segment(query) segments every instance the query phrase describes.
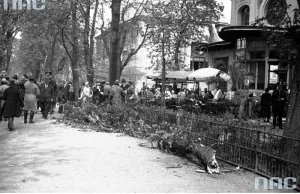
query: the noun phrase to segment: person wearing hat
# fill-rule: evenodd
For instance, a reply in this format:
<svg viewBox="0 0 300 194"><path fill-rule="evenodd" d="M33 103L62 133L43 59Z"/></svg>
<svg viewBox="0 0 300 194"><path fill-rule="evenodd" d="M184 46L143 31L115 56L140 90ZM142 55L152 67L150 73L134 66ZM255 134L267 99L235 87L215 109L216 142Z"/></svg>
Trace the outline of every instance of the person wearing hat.
<svg viewBox="0 0 300 194"><path fill-rule="evenodd" d="M53 103L55 95L55 91L52 85L49 84L49 79L46 78L44 81L45 82L41 84L40 89L40 96L39 100L41 109L43 116L44 119L47 119L48 113L50 111L51 107L51 103Z"/></svg>
<svg viewBox="0 0 300 194"><path fill-rule="evenodd" d="M101 104L100 103L100 99L102 96L103 92L101 90L101 83L98 79L98 81L96 81L95 86L92 87L93 94L92 99L92 103L96 104L97 105Z"/></svg>
<svg viewBox="0 0 300 194"><path fill-rule="evenodd" d="M21 94L21 98L23 99L24 102L25 92L25 87L24 86L27 81L28 81L28 77L26 76L25 78L24 74L22 77L21 75L21 78L19 82L15 84L17 85L19 90Z"/></svg>
<svg viewBox="0 0 300 194"><path fill-rule="evenodd" d="M112 105L119 107L122 107L123 105L122 97L123 99L125 96L125 94L123 90L119 85L119 80L116 80L114 86L112 88L111 95L112 101Z"/></svg>
<svg viewBox="0 0 300 194"><path fill-rule="evenodd" d="M13 79L15 80L15 83L18 83L18 75L13 75L12 78Z"/></svg>
<svg viewBox="0 0 300 194"><path fill-rule="evenodd" d="M108 83L103 80L101 83L101 84L103 87L103 96L104 104L106 105L111 104L110 100L111 90L111 86L108 84L110 83Z"/></svg>
<svg viewBox="0 0 300 194"><path fill-rule="evenodd" d="M34 123L33 120L34 115L37 110L37 96L41 95L40 94L40 92L39 88L34 82L35 79L34 76L29 76L29 81L24 84L25 89L24 106L23 111L24 109L24 123L27 123L28 113L30 114L29 123Z"/></svg>
<svg viewBox="0 0 300 194"><path fill-rule="evenodd" d="M18 89L16 85L15 86L15 81L13 78L9 83L10 86L4 92L2 99L6 101L5 102L3 106L3 116L4 118L8 118L8 127L10 131L14 130L14 117L20 117L21 113L21 107L24 107L23 101L22 100Z"/></svg>
<svg viewBox="0 0 300 194"><path fill-rule="evenodd" d="M281 128L282 130L282 119L284 112L285 107L287 100L287 96L286 92L282 89L282 85L279 83L278 82L277 87L273 92L271 98L272 105L273 119L273 129L277 128L276 127L277 122L280 130Z"/></svg>
<svg viewBox="0 0 300 194"><path fill-rule="evenodd" d="M56 96L57 89L57 85L54 79L53 78L52 71L48 69L48 70L45 71L46 78L49 80L49 85L51 85L53 87L54 91L54 96ZM50 109L51 113L52 114L53 114L55 105L56 105L56 99L55 97L51 103Z"/></svg>
<svg viewBox="0 0 300 194"><path fill-rule="evenodd" d="M134 94L134 89L133 84L131 81L127 83L126 86L126 101L130 100Z"/></svg>
<svg viewBox="0 0 300 194"><path fill-rule="evenodd" d="M5 102L2 98L5 90L9 87L7 83L8 83L6 79L4 77L1 81L0 92L0 121L2 121L3 107L4 102Z"/></svg>

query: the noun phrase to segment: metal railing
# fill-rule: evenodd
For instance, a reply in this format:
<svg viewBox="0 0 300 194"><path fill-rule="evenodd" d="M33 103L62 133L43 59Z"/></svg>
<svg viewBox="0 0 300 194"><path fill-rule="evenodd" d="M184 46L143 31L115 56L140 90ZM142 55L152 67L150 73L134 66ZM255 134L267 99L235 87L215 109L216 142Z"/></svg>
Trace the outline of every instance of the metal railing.
<svg viewBox="0 0 300 194"><path fill-rule="evenodd" d="M289 137L285 137L268 132L261 127L241 126L234 125L222 118L218 121L217 117L210 117L207 115L198 115L182 111L173 111L158 107L150 108L152 107L143 106L137 109L141 118L149 125L167 123L171 125L182 125L185 130L200 138L202 144L213 147L217 152L217 158L224 161L244 168L267 177L278 177L282 178L289 177L293 177L297 179L297 188L300 189L300 164L295 161L286 160L288 153L298 152L295 147L300 144L300 140ZM173 127L165 127L165 130L171 131ZM288 151L286 148L288 144Z"/></svg>

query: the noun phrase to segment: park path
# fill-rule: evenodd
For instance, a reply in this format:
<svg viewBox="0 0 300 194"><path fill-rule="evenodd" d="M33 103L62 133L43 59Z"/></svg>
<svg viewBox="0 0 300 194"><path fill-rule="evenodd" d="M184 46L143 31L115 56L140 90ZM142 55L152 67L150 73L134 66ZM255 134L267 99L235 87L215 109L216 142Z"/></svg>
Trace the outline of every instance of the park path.
<svg viewBox="0 0 300 194"><path fill-rule="evenodd" d="M37 114L35 120L36 124L22 124L21 118L16 119L15 130L11 132L7 130L7 122L0 122L0 192L37 192L41 193L48 192L137 192L164 192L164 193L175 192L278 192L273 190L255 190L254 185L254 180L255 174L241 170L230 173L215 175L194 172L200 167L182 158L163 153L158 150L138 146L143 140L117 134L90 132L82 132L78 129L60 124L56 125L52 124L53 120L45 120L41 118L41 114ZM179 165L183 166L180 168L165 168L171 166L177 166Z"/></svg>

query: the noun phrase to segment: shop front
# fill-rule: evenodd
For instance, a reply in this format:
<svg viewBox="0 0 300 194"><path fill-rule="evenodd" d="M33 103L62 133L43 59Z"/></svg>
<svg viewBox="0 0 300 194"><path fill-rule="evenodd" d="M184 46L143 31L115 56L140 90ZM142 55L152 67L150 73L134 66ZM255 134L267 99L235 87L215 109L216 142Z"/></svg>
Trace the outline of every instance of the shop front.
<svg viewBox="0 0 300 194"><path fill-rule="evenodd" d="M249 89L255 91L261 91L268 87L272 90L275 89L277 83L280 82L287 86L289 85L288 66L286 60L280 58L278 53L276 49L267 43L266 39L263 38L263 35L266 29L258 27L252 26L231 26L229 27L224 27L219 33L219 35L223 40L234 43L234 56L235 62L244 64L245 70L249 76Z"/></svg>

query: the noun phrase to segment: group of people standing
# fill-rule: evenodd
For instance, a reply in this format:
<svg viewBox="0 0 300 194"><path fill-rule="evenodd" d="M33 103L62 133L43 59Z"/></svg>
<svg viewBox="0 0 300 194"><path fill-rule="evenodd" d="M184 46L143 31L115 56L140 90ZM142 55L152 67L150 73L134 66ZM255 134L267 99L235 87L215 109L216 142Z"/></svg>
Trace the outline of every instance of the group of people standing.
<svg viewBox="0 0 300 194"><path fill-rule="evenodd" d="M116 80L113 86L110 86L109 83L103 80L101 81L96 81L96 82L91 88L89 83L87 81L84 85L80 90L80 97L79 99L86 101L87 99L91 99L94 104L98 105L102 104L103 105L108 105L108 104L117 106L121 106L125 104L126 100L127 100L134 94L134 90L133 83L131 82L127 82L123 79L121 85L119 80Z"/></svg>
<svg viewBox="0 0 300 194"><path fill-rule="evenodd" d="M281 84L280 83L276 86L278 87L273 91L272 96L269 92L269 90L267 87L261 97L261 116L264 120L265 122L269 122L271 115L271 109L272 107L273 119L273 129L275 129L277 124L278 124L279 128L282 129L282 118L286 110L285 111L287 104L287 93L283 88Z"/></svg>
<svg viewBox="0 0 300 194"><path fill-rule="evenodd" d="M14 118L22 116L22 110L24 114L24 123L34 123L33 119L35 114L40 107L44 119L47 119L49 112L53 112L53 106L55 102L56 83L52 78L52 72L46 72L46 77L41 83L37 83L34 76L28 76L24 74L19 81L17 74L12 77L6 77L2 75L0 90L0 121L8 121L8 127L10 131L14 130Z"/></svg>

